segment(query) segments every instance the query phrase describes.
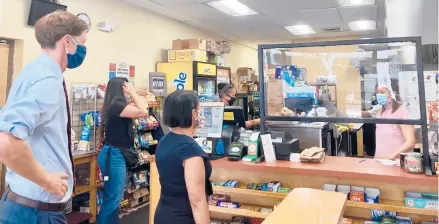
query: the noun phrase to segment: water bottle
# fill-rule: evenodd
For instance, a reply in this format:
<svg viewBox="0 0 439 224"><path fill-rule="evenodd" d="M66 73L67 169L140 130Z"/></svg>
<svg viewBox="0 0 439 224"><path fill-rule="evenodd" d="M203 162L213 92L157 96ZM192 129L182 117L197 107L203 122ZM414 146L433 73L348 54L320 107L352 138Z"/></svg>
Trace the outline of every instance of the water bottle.
<svg viewBox="0 0 439 224"><path fill-rule="evenodd" d="M224 148L224 144L222 140L223 139L219 139L216 145L216 147L215 154L220 155L224 155L225 151Z"/></svg>

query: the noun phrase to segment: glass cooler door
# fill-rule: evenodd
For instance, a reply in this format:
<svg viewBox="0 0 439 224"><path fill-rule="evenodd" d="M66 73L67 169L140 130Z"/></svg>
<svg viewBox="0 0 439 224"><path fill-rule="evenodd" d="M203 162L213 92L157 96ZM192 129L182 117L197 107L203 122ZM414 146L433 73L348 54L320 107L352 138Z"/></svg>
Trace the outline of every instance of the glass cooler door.
<svg viewBox="0 0 439 224"><path fill-rule="evenodd" d="M198 93L199 97L211 97L215 95L216 85L216 80L207 78L198 77Z"/></svg>

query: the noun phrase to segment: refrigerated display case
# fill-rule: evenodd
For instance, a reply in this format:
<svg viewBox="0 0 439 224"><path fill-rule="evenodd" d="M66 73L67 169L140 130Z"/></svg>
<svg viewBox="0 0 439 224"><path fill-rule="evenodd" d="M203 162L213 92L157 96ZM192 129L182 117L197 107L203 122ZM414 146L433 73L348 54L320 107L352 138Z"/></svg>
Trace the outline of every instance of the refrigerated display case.
<svg viewBox="0 0 439 224"><path fill-rule="evenodd" d="M167 90L167 95L177 90L192 90L198 93L200 101L205 102L210 100L216 93L217 77L217 65L201 62L195 62L183 62L161 63L157 63L157 72L161 72L166 74Z"/></svg>

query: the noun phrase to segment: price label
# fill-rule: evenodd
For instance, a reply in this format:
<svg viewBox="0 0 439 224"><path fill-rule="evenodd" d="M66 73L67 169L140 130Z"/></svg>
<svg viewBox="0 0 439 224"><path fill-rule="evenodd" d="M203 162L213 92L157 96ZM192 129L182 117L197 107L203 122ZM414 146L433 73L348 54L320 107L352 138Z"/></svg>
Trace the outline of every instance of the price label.
<svg viewBox="0 0 439 224"><path fill-rule="evenodd" d="M234 113L232 112L224 112L224 118L222 118L226 121L232 121L236 120L234 118Z"/></svg>

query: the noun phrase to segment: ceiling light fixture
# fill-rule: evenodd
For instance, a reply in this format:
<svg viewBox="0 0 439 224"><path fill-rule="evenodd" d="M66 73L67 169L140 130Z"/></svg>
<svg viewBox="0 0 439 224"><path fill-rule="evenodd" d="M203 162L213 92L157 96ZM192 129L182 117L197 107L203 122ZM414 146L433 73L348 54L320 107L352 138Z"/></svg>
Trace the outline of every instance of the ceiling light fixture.
<svg viewBox="0 0 439 224"><path fill-rule="evenodd" d="M375 5L376 1L374 0L338 0L340 7L345 7L358 6L371 5Z"/></svg>
<svg viewBox="0 0 439 224"><path fill-rule="evenodd" d="M291 33L295 35L304 35L315 34L316 32L308 25L296 25L292 26L289 26L283 27Z"/></svg>
<svg viewBox="0 0 439 224"><path fill-rule="evenodd" d="M348 23L349 28L353 31L358 31L371 30L375 30L376 28L376 22L371 20L362 20L360 21L352 21Z"/></svg>
<svg viewBox="0 0 439 224"><path fill-rule="evenodd" d="M258 13L256 12L237 0L219 0L217 1L207 2L208 5L218 10L231 16L243 16L254 15Z"/></svg>

